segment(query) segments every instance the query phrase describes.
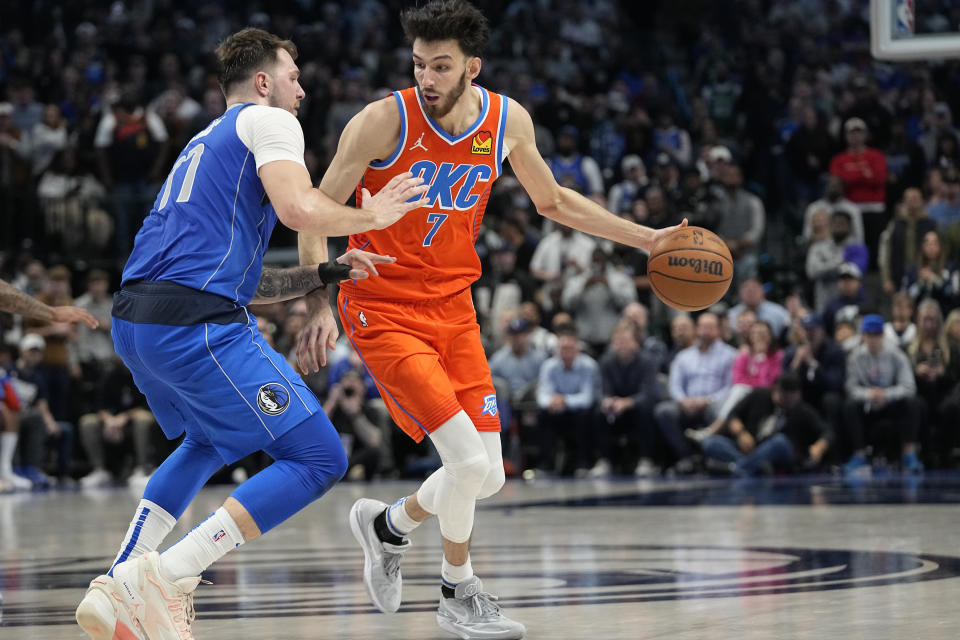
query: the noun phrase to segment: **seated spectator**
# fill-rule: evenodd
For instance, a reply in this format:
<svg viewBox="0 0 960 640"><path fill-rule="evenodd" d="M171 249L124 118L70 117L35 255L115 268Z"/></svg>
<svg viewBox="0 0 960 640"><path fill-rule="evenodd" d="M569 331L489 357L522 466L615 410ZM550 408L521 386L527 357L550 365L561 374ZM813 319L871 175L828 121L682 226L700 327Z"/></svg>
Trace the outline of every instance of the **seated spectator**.
<svg viewBox="0 0 960 640"><path fill-rule="evenodd" d="M847 400L844 407L844 426L854 453L844 467L844 473L857 473L869 465L866 455L866 445L877 442L882 424L896 432L902 445L902 464L904 472L921 473L924 468L917 455L918 436L923 409L916 395L916 384L910 362L905 354L898 349L885 345L883 337L883 317L871 313L862 319L863 343L852 352L848 360L846 379Z"/></svg>
<svg viewBox="0 0 960 640"><path fill-rule="evenodd" d="M714 206L718 222L715 232L726 242L734 261L734 270L736 282L743 282L745 278L755 278L759 256L759 245L765 231L765 211L763 203L758 197L743 188L743 172L737 164L730 164L723 173L722 180L724 188L719 194Z"/></svg>
<svg viewBox="0 0 960 640"><path fill-rule="evenodd" d="M543 238L537 246L531 259L530 268L532 275L537 279L552 286L563 277L569 277L590 269L591 259L596 243L591 237L564 225L557 224L555 229Z"/></svg>
<svg viewBox="0 0 960 640"><path fill-rule="evenodd" d="M783 360L783 370L797 374L800 380L803 401L814 407L825 419L835 434L839 431L840 419L844 396L846 353L824 330L821 316L815 312L810 312L802 318L803 341L786 349Z"/></svg>
<svg viewBox="0 0 960 640"><path fill-rule="evenodd" d="M943 250L939 232L929 230L923 237L921 248L915 264L908 267L904 276L902 287L914 301L929 298L936 300L942 309L952 309L956 304L958 293L957 271L946 262L946 255Z"/></svg>
<svg viewBox="0 0 960 640"><path fill-rule="evenodd" d="M612 469L611 464L615 457L614 452L622 448L616 444L619 438L624 438L637 452L627 468L637 476L647 476L657 472L653 463L652 430L653 409L660 396L660 389L656 377L659 362L641 350L636 329L632 323L625 321L617 325L613 333L610 348L601 359L599 365L602 384L600 407L602 418L597 426L596 442L599 458L589 474L593 477L609 475Z"/></svg>
<svg viewBox="0 0 960 640"><path fill-rule="evenodd" d="M702 443L704 454L708 459L718 462L737 475L748 476L777 471L790 471L814 468L819 464L829 446L831 434L829 429L811 406L803 401L800 379L796 374L788 372L780 375L771 387L759 387L751 391L733 410L727 421L725 433L708 436Z"/></svg>
<svg viewBox="0 0 960 640"><path fill-rule="evenodd" d="M623 157L620 163L623 179L611 187L608 197L608 207L611 212L621 216L632 213L634 202L643 198L644 191L649 184L649 180L644 163L638 155L628 154Z"/></svg>
<svg viewBox="0 0 960 640"><path fill-rule="evenodd" d="M594 158L579 152L580 134L576 126L568 124L562 127L556 141L556 151L548 160L548 164L558 184L572 189L595 201L602 206L606 205L602 175L598 164Z"/></svg>
<svg viewBox="0 0 960 640"><path fill-rule="evenodd" d="M590 270L568 278L563 286L561 298L562 306L574 317L574 321L581 339L589 345L593 353L600 354L609 342L614 328L619 320L622 310L630 303L636 301L636 290L630 277L610 264L606 252L598 247L593 252Z"/></svg>
<svg viewBox="0 0 960 640"><path fill-rule="evenodd" d="M755 312L757 319L767 323L772 331L775 341L779 341L790 324L790 316L788 311L779 304L766 300L763 286L758 279L750 278L741 283L738 291L740 303L733 307L728 314L731 326L738 327L738 317L742 310L748 309Z"/></svg>
<svg viewBox="0 0 960 640"><path fill-rule="evenodd" d="M821 312L825 329L829 335L836 336L837 324L844 320L851 321L862 315L864 309L872 306L872 300L861 285L862 273L859 267L851 263L844 263L838 270L837 291L838 295L828 303Z"/></svg>
<svg viewBox="0 0 960 640"><path fill-rule="evenodd" d="M538 468L549 473L557 472L568 474L575 469L579 475L585 475L594 462L590 457L594 441L593 408L597 401L600 384L599 369L594 359L580 352L580 346L574 326L566 325L557 329L558 341L557 355L546 360L540 370L537 393L537 403L540 409L538 429L540 446ZM563 459L558 458L556 445L558 437L564 445Z"/></svg>
<svg viewBox="0 0 960 640"><path fill-rule="evenodd" d="M806 276L814 282L814 308L822 308L836 296L836 283L839 267L845 262L849 262L848 257L854 247L861 252L866 252L866 247L856 241L851 234L851 219L847 212L838 209L830 218L830 237L812 244L807 254L806 265Z"/></svg>
<svg viewBox="0 0 960 640"><path fill-rule="evenodd" d="M111 315L113 302L110 290L110 277L106 271L99 269L92 269L88 275L86 292L75 300L75 306L89 311L100 324L95 330L81 324L77 328L76 356L88 377L99 377L105 365L111 361L115 352L111 335L112 319Z"/></svg>
<svg viewBox="0 0 960 640"><path fill-rule="evenodd" d="M803 237L809 240L813 240L815 236L814 229L814 217L817 211L825 211L828 218L835 211L845 211L850 215L852 236L859 242L865 243L862 215L859 208L852 202L844 197L844 182L839 176L830 175L827 179L823 198L811 202L807 207L804 214L804 220Z"/></svg>
<svg viewBox="0 0 960 640"><path fill-rule="evenodd" d="M892 320L884 324L884 335L886 340L898 346L901 350L906 351L908 346L915 339L917 332L917 327L912 321L914 310L914 302L912 297L904 292L898 292L892 297Z"/></svg>
<svg viewBox="0 0 960 640"><path fill-rule="evenodd" d="M835 342L841 346L847 356L861 344L861 337L857 329L862 319L860 315L852 315L849 317L844 317L836 322L836 327L833 338Z"/></svg>
<svg viewBox="0 0 960 640"><path fill-rule="evenodd" d="M488 336L494 344L499 344L503 337L498 330L498 323L493 320L500 317L505 310L518 308L523 301L532 299L536 288L534 281L528 272L517 267L517 253L511 245L503 244L492 251L488 268L483 270L481 277L472 288L479 321L482 327L486 327Z"/></svg>
<svg viewBox="0 0 960 640"><path fill-rule="evenodd" d="M355 369L348 369L336 382L331 384L327 399L323 406L324 412L328 415L340 434L341 440L348 457L348 467L346 478L350 480L371 480L379 475L384 461L390 457L388 441L380 424L381 416L380 412L369 400L370 387L359 372ZM376 388L371 389L376 395Z"/></svg>
<svg viewBox="0 0 960 640"><path fill-rule="evenodd" d="M879 254L884 257L879 261L884 290L887 294L891 294L899 288L909 265L914 264L926 233L937 230L937 222L930 217L921 191L916 188L909 188L904 191L902 200L897 209L897 214L887 226Z"/></svg>
<svg viewBox="0 0 960 640"><path fill-rule="evenodd" d="M727 332L724 331L724 323L721 323L721 337L726 342L737 348L740 352L744 353L749 350L749 336L751 327L758 321L757 315L752 309L743 309L736 317L736 325L730 328L729 319L726 324ZM729 340L727 340L727 333L729 334Z"/></svg>
<svg viewBox="0 0 960 640"><path fill-rule="evenodd" d="M666 355L660 368L660 372L666 374L677 355L684 350L692 346L696 337L695 332L695 325L689 314L685 312L681 312L674 316L670 324L671 347Z"/></svg>
<svg viewBox="0 0 960 640"><path fill-rule="evenodd" d="M954 309L948 314L944 324L944 332L948 342L953 347L960 348L960 309Z"/></svg>
<svg viewBox="0 0 960 640"><path fill-rule="evenodd" d="M737 350L721 341L719 337L719 322L714 314L705 311L697 319L696 344L680 352L671 364L669 375L669 400L658 403L654 412L655 422L676 461L674 467L677 472L689 472L694 470L693 450L684 435L685 429L705 426L714 420L732 385L733 364L737 354Z"/></svg>
<svg viewBox="0 0 960 640"><path fill-rule="evenodd" d="M531 346L531 327L527 320L520 315L512 319L507 327L507 343L493 354L489 361L500 406L499 414L502 427L502 433L506 433L515 408L521 403L535 398L536 386L541 367L548 356L545 352Z"/></svg>
<svg viewBox="0 0 960 640"><path fill-rule="evenodd" d="M529 340L531 347L538 350L548 356L555 355L557 343L557 336L541 325L542 317L540 306L535 302L529 301L521 304L519 315L526 320L530 328L530 335Z"/></svg>
<svg viewBox="0 0 960 640"><path fill-rule="evenodd" d="M960 381L960 350L949 345L943 331L943 317L939 306L934 300L926 299L919 304L917 311L917 334L906 349L907 354L913 367L913 372L916 383L917 397L923 400L928 416L935 419L942 404ZM935 428L924 429L920 436L926 436L924 454L929 460L935 457L933 443L937 426L946 427L946 425L935 425L929 420L925 423Z"/></svg>
<svg viewBox="0 0 960 640"><path fill-rule="evenodd" d="M930 205L929 214L932 219L937 222L940 228L947 229L960 221L960 176L956 167L948 167L941 172L943 183L940 201Z"/></svg>
<svg viewBox="0 0 960 640"><path fill-rule="evenodd" d="M646 306L639 302L631 302L624 308L619 322L629 321L634 327L636 338L642 352L656 365L658 371L667 354L667 347L663 340L656 336L649 333L649 314Z"/></svg>
<svg viewBox="0 0 960 640"><path fill-rule="evenodd" d="M20 433L20 451L21 473L38 488L45 488L52 485L54 481L45 474L47 447L57 452L56 474L57 482L61 486L70 483L73 463L73 450L76 430L73 424L65 420L56 420L51 413L47 397L47 379L40 365L43 358L45 344L43 338L36 334L26 334L20 341L20 356L9 372L22 405Z"/></svg>
<svg viewBox="0 0 960 640"><path fill-rule="evenodd" d="M79 426L81 443L92 470L80 480L81 488L101 487L110 484L114 478L124 476L127 469L124 459L128 452L132 452L134 467L126 481L133 485L144 482L153 471L153 440L158 431L155 419L148 406L145 398L134 383L132 375L119 358L115 357L112 365L104 375L97 390L97 401L98 411L81 416ZM110 469L108 470L108 450L110 454Z"/></svg>

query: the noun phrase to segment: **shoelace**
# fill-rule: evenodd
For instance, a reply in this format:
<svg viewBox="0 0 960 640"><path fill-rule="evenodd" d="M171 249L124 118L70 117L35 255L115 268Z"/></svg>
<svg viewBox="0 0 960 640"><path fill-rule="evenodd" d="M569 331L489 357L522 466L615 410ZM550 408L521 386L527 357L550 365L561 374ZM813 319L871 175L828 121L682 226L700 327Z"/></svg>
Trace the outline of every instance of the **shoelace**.
<svg viewBox="0 0 960 640"><path fill-rule="evenodd" d="M482 618L490 616L499 616L501 607L497 604L498 597L492 594L485 592L480 592L469 597L476 616Z"/></svg>

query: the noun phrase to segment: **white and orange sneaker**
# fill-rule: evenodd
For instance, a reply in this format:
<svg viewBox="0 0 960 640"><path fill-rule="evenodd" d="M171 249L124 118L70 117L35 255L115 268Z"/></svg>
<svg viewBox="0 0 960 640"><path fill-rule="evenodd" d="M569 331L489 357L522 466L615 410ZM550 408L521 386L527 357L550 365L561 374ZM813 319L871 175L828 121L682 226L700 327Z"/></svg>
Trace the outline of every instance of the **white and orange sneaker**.
<svg viewBox="0 0 960 640"><path fill-rule="evenodd" d="M92 640L149 640L137 621L129 612L113 578L108 575L102 575L92 580L84 597L76 611L76 619L79 625Z"/></svg>
<svg viewBox="0 0 960 640"><path fill-rule="evenodd" d="M155 551L117 565L113 572L117 590L122 596L126 605L150 640L193 640L191 625L195 617L192 594L201 580L199 576L170 581L163 576L159 569L159 554Z"/></svg>

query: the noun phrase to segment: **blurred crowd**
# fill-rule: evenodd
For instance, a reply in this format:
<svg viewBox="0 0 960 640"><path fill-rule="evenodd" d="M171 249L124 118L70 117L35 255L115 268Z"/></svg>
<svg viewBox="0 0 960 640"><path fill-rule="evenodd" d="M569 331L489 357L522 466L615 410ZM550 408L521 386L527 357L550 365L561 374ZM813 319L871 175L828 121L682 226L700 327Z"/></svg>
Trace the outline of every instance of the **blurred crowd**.
<svg viewBox="0 0 960 640"><path fill-rule="evenodd" d="M538 0L480 2L494 29L479 82L520 101L533 115L539 149L559 181L628 219L659 228L682 220L714 230L728 243L735 261L735 279L725 300L693 317L666 308L651 292L643 254L542 219L508 170L492 191L476 247L485 267L473 295L497 387L508 471L532 476L685 473L757 474L830 468L856 475L885 464L909 472L956 467L960 453L960 134L951 117L960 106L960 62L894 64L869 56L868 2L848 0L747 0L686 3ZM322 177L344 125L369 101L412 83L409 53L398 24L399 1L275 2L266 13L258 2L92 1L57 4L34 2L0 7L0 276L50 303L83 305L101 319L101 329L33 326L0 313L3 429L22 433L9 483L38 486L80 478L84 486L145 478L172 444L163 442L145 403L112 351L109 335L110 296L134 236L179 148L224 109L211 52L220 38L246 25L259 26L295 40L307 98L300 109L311 175ZM308 377L351 451L350 479L415 475L431 467L431 450L401 438L357 357L342 343L323 372ZM298 301L255 308L264 335L290 358L308 310ZM926 3L919 30L957 30L959 11L946 1ZM254 458L224 472L234 481L256 471L265 461ZM295 235L278 226L271 248L295 247Z"/></svg>

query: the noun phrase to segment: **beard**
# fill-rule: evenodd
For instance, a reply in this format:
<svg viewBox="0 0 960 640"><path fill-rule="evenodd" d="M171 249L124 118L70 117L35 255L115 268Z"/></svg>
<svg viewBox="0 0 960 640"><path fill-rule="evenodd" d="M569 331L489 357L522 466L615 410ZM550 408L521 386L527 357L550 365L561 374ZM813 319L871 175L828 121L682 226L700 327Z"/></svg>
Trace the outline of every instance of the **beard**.
<svg viewBox="0 0 960 640"><path fill-rule="evenodd" d="M440 100L436 104L432 105L422 102L425 111L432 119L436 120L449 114L452 109L466 89L468 84L465 71L464 71L458 83L447 96L441 96Z"/></svg>

